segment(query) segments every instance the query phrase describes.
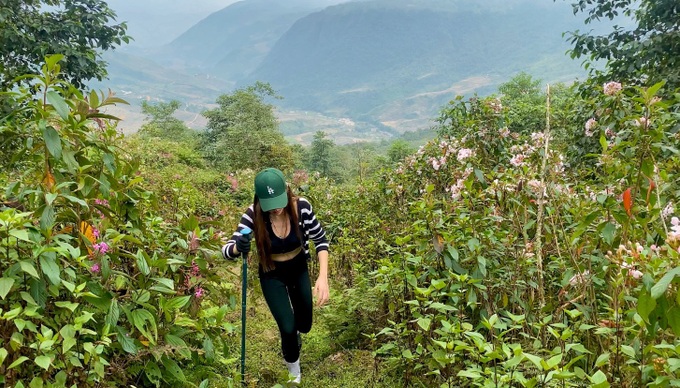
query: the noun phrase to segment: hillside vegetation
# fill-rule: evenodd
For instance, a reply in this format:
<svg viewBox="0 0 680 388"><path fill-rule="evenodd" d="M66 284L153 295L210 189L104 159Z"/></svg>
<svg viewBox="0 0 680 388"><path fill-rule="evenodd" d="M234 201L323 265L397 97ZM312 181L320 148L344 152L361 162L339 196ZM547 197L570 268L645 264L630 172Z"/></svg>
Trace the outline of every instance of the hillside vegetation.
<svg viewBox="0 0 680 388"><path fill-rule="evenodd" d="M1 93L0 140L0 383L11 388L138 387L283 387L288 379L278 346L278 332L259 287L256 255L245 261L224 261L219 250L254 197L253 176L266 165L283 169L292 190L309 200L330 241L331 303L314 311L314 328L302 338L301 366L303 386L596 388L671 387L680 385L680 97L672 54L662 49L680 43L678 36L664 33L680 20L680 10L654 0L594 0L580 3L586 16L606 18L634 10L640 50L632 56L630 37L616 29L604 46L587 42L604 40L596 35L574 36L574 55L588 56L590 77L574 86L548 85L524 72L502 83L491 97L459 96L440 107L432 132L412 132L396 141L339 146L322 131L316 132L309 147L287 143L275 115L276 90L261 81L219 96L214 107L205 113L207 131L194 131L172 115L183 105L178 101L141 104L146 120L138 134L124 137L118 129L119 119L104 112L110 107L127 103L110 93L81 90L63 79L84 76L63 64L84 52L50 55ZM246 374L240 372L242 317L247 321ZM617 58L600 69L589 65L607 53ZM247 310L241 313L240 292L247 292ZM316 260L309 262L312 278L320 269ZM249 267L245 279L240 276L242 263Z"/></svg>

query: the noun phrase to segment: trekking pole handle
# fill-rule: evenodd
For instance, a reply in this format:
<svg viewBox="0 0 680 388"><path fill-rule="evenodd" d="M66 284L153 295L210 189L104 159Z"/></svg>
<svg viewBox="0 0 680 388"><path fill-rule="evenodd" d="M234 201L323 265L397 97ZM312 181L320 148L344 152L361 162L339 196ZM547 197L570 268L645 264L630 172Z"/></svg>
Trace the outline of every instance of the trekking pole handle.
<svg viewBox="0 0 680 388"><path fill-rule="evenodd" d="M243 260L242 267L242 312L241 316L242 320L241 337L241 382L242 386L246 386L245 377L245 353L246 346L245 342L246 336L246 307L247 285L247 253L243 251L242 256ZM241 230L241 234L248 235L252 233L252 229L246 227Z"/></svg>

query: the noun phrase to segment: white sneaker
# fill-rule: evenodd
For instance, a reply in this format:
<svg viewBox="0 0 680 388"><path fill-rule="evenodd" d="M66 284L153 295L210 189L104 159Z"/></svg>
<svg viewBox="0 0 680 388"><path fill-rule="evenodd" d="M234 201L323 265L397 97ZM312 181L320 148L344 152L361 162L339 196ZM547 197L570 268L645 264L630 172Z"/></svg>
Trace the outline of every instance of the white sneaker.
<svg viewBox="0 0 680 388"><path fill-rule="evenodd" d="M299 358L297 361L292 363L286 362L289 374L289 379L287 383L290 385L299 385L301 381L301 374Z"/></svg>

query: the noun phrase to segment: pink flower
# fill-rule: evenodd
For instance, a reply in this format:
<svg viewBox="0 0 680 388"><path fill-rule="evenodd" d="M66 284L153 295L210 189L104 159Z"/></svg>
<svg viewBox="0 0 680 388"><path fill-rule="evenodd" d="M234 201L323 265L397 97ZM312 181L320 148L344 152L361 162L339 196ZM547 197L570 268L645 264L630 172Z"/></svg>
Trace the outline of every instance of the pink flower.
<svg viewBox="0 0 680 388"><path fill-rule="evenodd" d="M637 270L633 269L635 270L629 270L628 274L635 279L640 279L643 275L643 273L641 271Z"/></svg>
<svg viewBox="0 0 680 388"><path fill-rule="evenodd" d="M94 226L92 232L95 239L99 239L100 235L100 231L96 228Z"/></svg>
<svg viewBox="0 0 680 388"><path fill-rule="evenodd" d="M90 271L94 273L99 273L101 268L99 263L96 263L91 266Z"/></svg>
<svg viewBox="0 0 680 388"><path fill-rule="evenodd" d="M100 242L102 243L97 243L93 245L93 250L97 253L102 255L107 253L110 249L109 245L105 242Z"/></svg>
<svg viewBox="0 0 680 388"><path fill-rule="evenodd" d="M669 201L662 211L662 213L661 211L662 217L666 218L670 216L670 215L674 213L674 207L672 201ZM673 217L676 219L677 219L677 217ZM673 223L673 221L670 222Z"/></svg>
<svg viewBox="0 0 680 388"><path fill-rule="evenodd" d="M194 293L195 297L197 298L201 298L204 294L205 293L203 288L199 287L197 287Z"/></svg>
<svg viewBox="0 0 680 388"><path fill-rule="evenodd" d="M603 85L604 93L606 95L610 96L614 95L618 93L622 90L622 86L621 83L612 81L613 82L608 82Z"/></svg>
<svg viewBox="0 0 680 388"><path fill-rule="evenodd" d="M680 219L677 217L672 217L671 221L671 225L675 226L679 226L680 224Z"/></svg>
<svg viewBox="0 0 680 388"><path fill-rule="evenodd" d="M616 136L616 134L611 128L607 128L605 131L605 135L610 138L612 138Z"/></svg>
<svg viewBox="0 0 680 388"><path fill-rule="evenodd" d="M471 149L463 148L464 149L460 149L457 155L457 159L461 162L470 157L473 155L473 151Z"/></svg>
<svg viewBox="0 0 680 388"><path fill-rule="evenodd" d="M500 136L503 138L507 138L510 134L510 131L506 126L499 131Z"/></svg>
<svg viewBox="0 0 680 388"><path fill-rule="evenodd" d="M200 274L200 269L194 260L193 262L192 260L192 267L191 272L192 276L199 276Z"/></svg>
<svg viewBox="0 0 680 388"><path fill-rule="evenodd" d="M641 117L634 121L634 125L640 127L647 128L649 125L649 120L645 117Z"/></svg>
<svg viewBox="0 0 680 388"><path fill-rule="evenodd" d="M514 155L512 159L510 161L511 164L517 167L518 167L524 164L523 163L525 156L522 154L516 154L518 155Z"/></svg>
<svg viewBox="0 0 680 388"><path fill-rule="evenodd" d="M589 270L587 270L582 273L579 273L575 275L570 278L569 283L573 286L581 284L583 284L588 280L589 274L590 276Z"/></svg>
<svg viewBox="0 0 680 388"><path fill-rule="evenodd" d="M658 246L654 244L650 246L650 249L654 252L658 254L660 251L660 247L658 247Z"/></svg>
<svg viewBox="0 0 680 388"><path fill-rule="evenodd" d="M585 135L588 137L592 137L594 133L594 129L597 125L597 120L593 119L595 118L590 118L585 124Z"/></svg>
<svg viewBox="0 0 680 388"><path fill-rule="evenodd" d="M431 161L432 166L435 171L438 171L440 167L440 163L439 162L436 158L432 158Z"/></svg>

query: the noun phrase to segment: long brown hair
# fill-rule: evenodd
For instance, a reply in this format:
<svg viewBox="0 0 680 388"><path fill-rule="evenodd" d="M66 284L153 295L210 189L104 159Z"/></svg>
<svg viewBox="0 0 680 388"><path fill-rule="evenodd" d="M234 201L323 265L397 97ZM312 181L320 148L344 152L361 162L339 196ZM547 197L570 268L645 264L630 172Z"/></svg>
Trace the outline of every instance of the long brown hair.
<svg viewBox="0 0 680 388"><path fill-rule="evenodd" d="M274 269L274 265L271 252L271 241L267 230L266 225L269 220L269 212L262 211L259 199L256 194L253 199L255 218L253 221L254 225L254 235L260 263L265 273ZM284 210L291 221L299 241L302 241L301 231L298 224L299 221L297 207L297 197L292 192L289 186L287 192L288 202Z"/></svg>

